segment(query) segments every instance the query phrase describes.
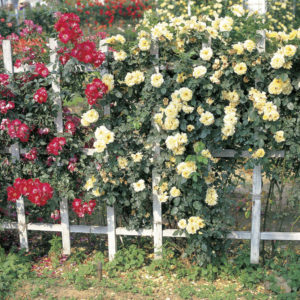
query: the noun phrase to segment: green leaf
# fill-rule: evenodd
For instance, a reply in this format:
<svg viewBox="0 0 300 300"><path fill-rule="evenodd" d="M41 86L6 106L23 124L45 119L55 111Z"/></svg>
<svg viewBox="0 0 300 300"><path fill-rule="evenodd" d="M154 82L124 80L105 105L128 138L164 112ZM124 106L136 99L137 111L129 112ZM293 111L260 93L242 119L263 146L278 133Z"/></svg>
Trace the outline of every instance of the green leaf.
<svg viewBox="0 0 300 300"><path fill-rule="evenodd" d="M202 207L200 201L196 200L198 201L194 201L193 203L193 207L197 210L201 210Z"/></svg>
<svg viewBox="0 0 300 300"><path fill-rule="evenodd" d="M176 215L178 212L178 207L173 207L171 211L171 215Z"/></svg>
<svg viewBox="0 0 300 300"><path fill-rule="evenodd" d="M203 142L199 141L200 142L196 142L193 147L196 154L197 152L197 154L200 153L204 148L205 150L205 144Z"/></svg>

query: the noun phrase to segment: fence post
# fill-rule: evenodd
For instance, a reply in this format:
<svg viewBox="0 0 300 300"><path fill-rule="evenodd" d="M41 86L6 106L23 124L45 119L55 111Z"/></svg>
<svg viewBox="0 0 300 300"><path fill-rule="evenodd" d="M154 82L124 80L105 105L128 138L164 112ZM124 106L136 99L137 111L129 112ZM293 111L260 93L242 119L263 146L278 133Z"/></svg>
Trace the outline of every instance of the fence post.
<svg viewBox="0 0 300 300"><path fill-rule="evenodd" d="M113 206L107 206L107 219L108 241L108 245L109 259L111 262L114 258L117 251L117 247L116 228L116 221L115 210ZM107 73L108 60L107 55L108 57L108 47L105 43L105 40L101 40L99 44L99 48L106 56L106 61L105 61L102 69L103 73ZM104 108L104 116L109 116L110 114L110 105L105 105Z"/></svg>
<svg viewBox="0 0 300 300"><path fill-rule="evenodd" d="M161 179L155 167L152 173L152 188L153 210L153 227L154 249L154 258L157 259L162 258L163 231L162 230L162 205L158 198L158 192L157 187L159 184ZM153 146L154 158L154 162L159 157L160 153L160 144L156 141ZM154 55L159 60L159 49L157 44L153 44L151 50L151 54ZM159 62L155 67L155 71L159 74ZM161 128L155 124L154 124L159 133Z"/></svg>
<svg viewBox="0 0 300 300"><path fill-rule="evenodd" d="M258 264L259 262L260 234L261 212L261 189L262 183L261 170L261 166L259 165L254 167L253 172L253 185L252 208L252 213L251 236L251 245L250 262L254 264ZM260 14L265 14L267 10L266 4L266 0L246 0L244 4L245 8L249 9L251 11L256 11ZM263 37L257 42L257 48L258 52L265 52L265 31L263 30L256 31ZM259 82L256 78L255 85Z"/></svg>
<svg viewBox="0 0 300 300"><path fill-rule="evenodd" d="M25 210L24 200L21 196L16 202L17 217L18 223L18 228L20 243L21 248L25 248L27 252L29 250L28 241L28 237L26 221ZM11 41L9 40L3 40L3 53L4 67L6 71L12 75L14 74L14 69L12 55ZM13 143L10 148L10 152L12 157L12 162L14 163L18 160L20 159L20 155L19 144L17 143Z"/></svg>
<svg viewBox="0 0 300 300"><path fill-rule="evenodd" d="M187 0L187 9L188 15L190 18L191 14L191 5L190 0Z"/></svg>
<svg viewBox="0 0 300 300"><path fill-rule="evenodd" d="M251 247L250 262L254 264L258 264L259 262L259 256L260 240L261 234L260 234L261 212L261 190L262 186L261 167L262 166L258 165L254 167L253 172L253 182L252 205L252 215L251 238Z"/></svg>
<svg viewBox="0 0 300 300"><path fill-rule="evenodd" d="M70 226L69 221L68 206L68 202L66 198L63 198L60 202L61 226L62 240L63 250L63 254L68 255L72 254L71 253ZM52 88L55 93L60 93L60 87L58 83L59 77L57 73L58 71L57 52L56 54L57 44L57 40L52 38L48 40L51 51L50 58L50 63L52 63L52 73L53 79L52 84ZM59 109L55 122L57 129L57 133L63 133L63 123L62 108L62 104L60 95L56 95L54 99L54 103L58 105Z"/></svg>

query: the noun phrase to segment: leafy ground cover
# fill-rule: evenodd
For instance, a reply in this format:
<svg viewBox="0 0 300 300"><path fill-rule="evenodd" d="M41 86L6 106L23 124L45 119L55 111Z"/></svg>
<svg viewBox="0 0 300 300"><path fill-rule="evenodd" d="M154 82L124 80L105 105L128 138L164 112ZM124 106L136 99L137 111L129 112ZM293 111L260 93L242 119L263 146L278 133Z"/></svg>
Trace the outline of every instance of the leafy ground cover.
<svg viewBox="0 0 300 300"><path fill-rule="evenodd" d="M179 247L170 242L164 246L163 258L159 260L153 260L150 240L145 238L139 240L139 245L133 243L133 239L127 238L123 240L123 247L118 252L114 261L108 263L105 243L103 239L81 236L70 257L61 256L61 241L59 236L54 235L49 241L47 254L39 257L48 246L40 247L40 253L36 251L29 254L12 249L7 255L2 248L0 252L0 293L4 299L150 299L276 299L299 299L300 293L300 252L296 248L288 250L287 244L272 257L266 260L265 265L254 266L249 264L249 249L247 244L237 243L224 257L223 263L217 267L211 264L204 269L190 262L182 256ZM41 240L36 238L35 242L41 246ZM98 269L101 262L102 272Z"/></svg>

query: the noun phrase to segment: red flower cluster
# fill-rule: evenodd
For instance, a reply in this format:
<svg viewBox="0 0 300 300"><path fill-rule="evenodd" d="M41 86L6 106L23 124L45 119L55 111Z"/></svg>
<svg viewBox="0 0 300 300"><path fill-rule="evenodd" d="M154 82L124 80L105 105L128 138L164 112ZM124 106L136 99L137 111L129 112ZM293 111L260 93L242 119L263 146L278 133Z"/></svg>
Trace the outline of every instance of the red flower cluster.
<svg viewBox="0 0 300 300"><path fill-rule="evenodd" d="M74 135L76 131L76 127L74 123L71 121L67 121L65 124L65 130L66 132L71 134Z"/></svg>
<svg viewBox="0 0 300 300"><path fill-rule="evenodd" d="M54 26L56 31L59 32L59 38L62 43L66 44L70 41L72 43L76 43L78 39L82 36L82 30L81 30L79 25L80 21L80 19L76 14L72 13L64 13L66 14L62 14L57 22Z"/></svg>
<svg viewBox="0 0 300 300"><path fill-rule="evenodd" d="M82 32L79 25L81 19L76 15L72 13L61 14L61 16L55 25L56 32L59 32L59 38L62 43L66 44L70 41L74 46L71 51L65 47L58 50L58 54L62 54L59 59L63 65L67 63L71 56L75 58L79 61L84 63L91 64L96 68L102 65L102 64L105 59L105 54L100 51L97 51L96 46L94 42L90 41L78 42L82 35Z"/></svg>
<svg viewBox="0 0 300 300"><path fill-rule="evenodd" d="M57 210L53 210L55 211L51 213L50 217L55 221L60 219L60 210L56 209Z"/></svg>
<svg viewBox="0 0 300 300"><path fill-rule="evenodd" d="M49 75L49 71L47 67L46 67L44 63L36 63L35 70L36 73L41 76L45 78Z"/></svg>
<svg viewBox="0 0 300 300"><path fill-rule="evenodd" d="M100 79L96 78L97 79L94 79L92 83L87 85L87 86L85 90L85 95L87 96L88 102L90 105L94 105L97 101L98 100L102 99L105 93L106 94L108 90L108 89L107 85L103 83Z"/></svg>
<svg viewBox="0 0 300 300"><path fill-rule="evenodd" d="M42 27L36 24L31 20L24 20L24 23L22 23L26 26L20 30L20 36L24 37L35 32L38 32L36 33L41 34L43 29L42 28Z"/></svg>
<svg viewBox="0 0 300 300"><path fill-rule="evenodd" d="M81 218L85 216L85 214L91 215L96 205L96 201L95 200L91 200L88 202L84 202L82 205L82 200L78 198L77 198L75 199L74 199L72 204L73 210L78 216L79 217Z"/></svg>
<svg viewBox="0 0 300 300"><path fill-rule="evenodd" d="M74 154L74 157L70 158L69 161L68 167L67 167L68 169L71 173L75 171L76 169L76 164L78 160L78 159Z"/></svg>
<svg viewBox="0 0 300 300"><path fill-rule="evenodd" d="M77 59L78 61L91 64L96 68L100 66L101 66L105 59L105 55L104 53L100 51L96 51L96 46L94 42L88 41L87 41L80 43L76 44L74 48L71 51L71 56Z"/></svg>
<svg viewBox="0 0 300 300"><path fill-rule="evenodd" d="M41 135L47 135L50 131L50 129L48 128L39 128L38 130L38 134Z"/></svg>
<svg viewBox="0 0 300 300"><path fill-rule="evenodd" d="M16 119L12 121L8 120L10 119L5 119L5 120L4 124L2 121L1 126L1 130L3 130L3 129L2 125L7 127L8 133L11 138L18 138L23 142L27 142L29 138L30 130L28 126L20 121L19 119Z"/></svg>
<svg viewBox="0 0 300 300"><path fill-rule="evenodd" d="M9 75L5 74L0 74L0 85L7 86L9 83Z"/></svg>
<svg viewBox="0 0 300 300"><path fill-rule="evenodd" d="M47 101L48 93L47 95L47 90L43 87L41 88L39 88L34 95L33 99L37 102L41 104L46 102Z"/></svg>
<svg viewBox="0 0 300 300"><path fill-rule="evenodd" d="M29 152L24 154L24 158L30 161L33 161L37 159L37 150L36 148L32 148Z"/></svg>
<svg viewBox="0 0 300 300"><path fill-rule="evenodd" d="M147 0L144 1L140 0L108 0L100 1L83 0L76 2L77 6L77 11L85 14L90 15L94 18L90 20L99 20L102 25L107 23L111 24L117 19L126 19L130 18L134 20L136 18L140 18L145 10L152 8L146 5ZM72 3L65 2L70 5ZM95 21L96 25L99 22ZM102 18L105 17L105 19Z"/></svg>
<svg viewBox="0 0 300 300"><path fill-rule="evenodd" d="M56 137L54 138L53 138L49 144L48 143L47 150L48 154L56 155L56 156L60 154L59 151L61 151L63 146L66 144L66 139L63 137Z"/></svg>
<svg viewBox="0 0 300 300"><path fill-rule="evenodd" d="M15 202L18 198L22 196L22 195L27 197L29 201L39 206L44 206L48 200L52 198L53 194L53 189L49 183L43 183L38 179L34 179L36 180L30 179L26 180L26 179L17 178L12 186L7 187L7 197L8 201Z"/></svg>
<svg viewBox="0 0 300 300"><path fill-rule="evenodd" d="M64 47L60 48L57 52L58 54L62 54L59 57L59 59L62 65L65 65L69 60L71 56L70 54L70 50L67 47Z"/></svg>
<svg viewBox="0 0 300 300"><path fill-rule="evenodd" d="M15 103L11 101L8 101L7 104L5 100L0 100L0 111L2 114L6 114L8 110L16 108L15 107Z"/></svg>

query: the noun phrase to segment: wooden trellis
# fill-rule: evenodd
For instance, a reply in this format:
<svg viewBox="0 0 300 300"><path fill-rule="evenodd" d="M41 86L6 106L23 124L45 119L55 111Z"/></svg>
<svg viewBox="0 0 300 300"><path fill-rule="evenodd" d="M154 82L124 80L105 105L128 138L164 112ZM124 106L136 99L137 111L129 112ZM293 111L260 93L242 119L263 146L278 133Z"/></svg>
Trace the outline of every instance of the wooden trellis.
<svg viewBox="0 0 300 300"><path fill-rule="evenodd" d="M71 233L79 233L100 234L108 236L108 243L109 259L112 260L117 250L117 235L134 236L144 236L153 237L154 241L154 250L155 258L160 258L162 249L163 238L168 237L186 237L185 233L179 234L174 234L178 229L163 229L162 224L162 205L159 201L156 189L154 188L160 181L159 175L154 170L152 178L153 224L152 229L148 229L128 230L122 227L116 227L116 216L114 207L107 207L107 226L70 225L69 221L68 202L66 198L62 198L60 204L61 224L48 224L42 223L36 224L30 223L26 223L24 201L22 197L18 199L16 204L17 210L17 222L5 223L0 224L3 229L14 229L19 231L20 244L22 248L29 250L27 230L40 231L61 232L62 236L63 253L69 255L71 251L71 244L70 237ZM261 208L261 191L262 181L261 168L258 164L253 171L252 204L252 210L251 231L232 231L227 236L228 239L236 239L251 240L251 263L259 264L259 249L261 240L289 240L300 241L300 232L260 232ZM50 39L49 44L51 51L50 62L52 63L49 68L53 75L52 88L57 95L54 102L60 107L56 120L57 133L63 133L63 120L60 93L60 88L58 84L58 77L56 61L57 57L56 51L57 43L54 39ZM3 40L3 52L4 66L7 73L11 74L24 71L23 68L15 69L13 65L11 43L7 40ZM232 158L236 157L236 151L232 150L222 150L224 151L212 153L214 157L225 158ZM13 161L20 160L20 149L17 142L10 147L10 151ZM248 8L252 9L265 10L265 6L261 7L261 1L252 1L248 0ZM284 157L284 152L275 152L270 154L270 157ZM160 154L159 144L154 144L154 157ZM108 105L103 109L106 115L110 114L110 109ZM241 153L240 157L250 157L249 153L246 151ZM93 149L85 150L86 155L93 155ZM100 47L103 52L107 52L107 46L103 46L100 42ZM152 51L158 58L158 48L153 47ZM260 49L264 51L264 37L260 44ZM191 10L190 1L188 1L188 13L190 16ZM156 71L159 72L159 67L155 66ZM108 66L107 61L103 70Z"/></svg>

